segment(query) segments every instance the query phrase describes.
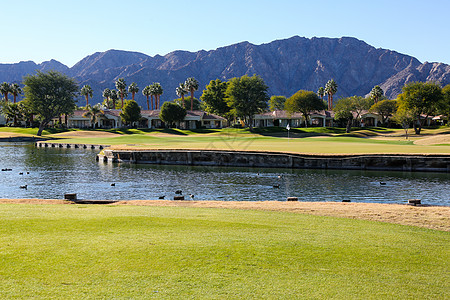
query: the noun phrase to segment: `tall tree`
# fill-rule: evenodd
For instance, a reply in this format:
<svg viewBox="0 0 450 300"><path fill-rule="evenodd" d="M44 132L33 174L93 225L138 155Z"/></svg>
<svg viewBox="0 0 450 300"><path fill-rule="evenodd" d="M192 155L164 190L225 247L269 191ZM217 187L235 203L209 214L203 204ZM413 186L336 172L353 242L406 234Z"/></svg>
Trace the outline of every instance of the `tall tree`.
<svg viewBox="0 0 450 300"><path fill-rule="evenodd" d="M91 121L93 128L95 128L99 118L100 117L104 115L104 112L99 105L93 105L95 106L87 105L86 108L87 111L83 114L83 117L89 117Z"/></svg>
<svg viewBox="0 0 450 300"><path fill-rule="evenodd" d="M11 89L10 85L6 82L5 82L0 85L0 93L4 96L5 102L6 104L8 101L8 94L11 93Z"/></svg>
<svg viewBox="0 0 450 300"><path fill-rule="evenodd" d="M323 101L325 95L325 91L324 87L319 87L318 92L317 90L317 94L321 99Z"/></svg>
<svg viewBox="0 0 450 300"><path fill-rule="evenodd" d="M160 108L160 97L163 93L163 89L160 83L158 82L157 82L153 84L153 90L155 97L155 101L156 109Z"/></svg>
<svg viewBox="0 0 450 300"><path fill-rule="evenodd" d="M442 115L446 116L447 121L447 125L450 126L450 84L448 84L442 89L443 97L443 98L439 105L439 111Z"/></svg>
<svg viewBox="0 0 450 300"><path fill-rule="evenodd" d="M369 98L365 98L360 96L351 96L353 97L349 97L353 102L353 112L355 112L356 113L355 120L360 120L360 118L362 114L364 111L368 111L373 104L373 99Z"/></svg>
<svg viewBox="0 0 450 300"><path fill-rule="evenodd" d="M133 82L133 84L132 82L128 88L128 92L132 94L132 100L136 100L133 98L135 98L135 94L139 92L139 88L135 82Z"/></svg>
<svg viewBox="0 0 450 300"><path fill-rule="evenodd" d="M338 101L333 109L335 113L335 118L336 120L346 122L346 133L349 133L351 129L353 120L354 117L353 112L355 109L355 101L351 98L353 97L346 97L348 98L343 98Z"/></svg>
<svg viewBox="0 0 450 300"><path fill-rule="evenodd" d="M125 124L131 124L140 120L141 116L141 109L137 103L137 102L133 100L128 100L130 101L127 101L121 113L120 112L120 116L122 120Z"/></svg>
<svg viewBox="0 0 450 300"><path fill-rule="evenodd" d="M111 90L110 93L110 99L112 100L113 106L112 104L113 109L117 109L117 104L116 104L119 98L119 96L118 91L114 90Z"/></svg>
<svg viewBox="0 0 450 300"><path fill-rule="evenodd" d="M17 96L21 94L22 92L22 90L18 83L14 83L10 85L10 92L13 96L13 102L16 103L16 100Z"/></svg>
<svg viewBox="0 0 450 300"><path fill-rule="evenodd" d="M183 107L184 108L189 106L191 102L190 96L186 97L185 96L184 100L181 98L174 99L174 101L173 102ZM201 104L199 100L195 98L194 97L193 104L193 110L200 110L201 108Z"/></svg>
<svg viewBox="0 0 450 300"><path fill-rule="evenodd" d="M338 86L334 79L331 79L326 83L324 91L328 96L328 110L333 110L333 95L337 93L337 90Z"/></svg>
<svg viewBox="0 0 450 300"><path fill-rule="evenodd" d="M186 109L177 104L169 102L164 102L161 108L161 110L159 116L162 121L166 123L169 127L173 126L175 122L179 122L183 121L186 115Z"/></svg>
<svg viewBox="0 0 450 300"><path fill-rule="evenodd" d="M18 121L22 120L23 116L18 103L11 103L7 102L2 105L1 111L8 123L9 120L13 120L13 125L16 126L18 125Z"/></svg>
<svg viewBox="0 0 450 300"><path fill-rule="evenodd" d="M93 98L92 97L93 95L93 91L90 85L85 85L81 88L81 92L79 93L85 97L86 101L86 108L89 104L89 97Z"/></svg>
<svg viewBox="0 0 450 300"><path fill-rule="evenodd" d="M396 112L393 117L393 120L400 125L401 125L405 132L406 139L408 139L408 131L410 127L410 124L414 122L415 118L411 111L404 107L399 107L399 108Z"/></svg>
<svg viewBox="0 0 450 300"><path fill-rule="evenodd" d="M109 101L111 96L111 90L109 88L105 88L102 93L102 97Z"/></svg>
<svg viewBox="0 0 450 300"><path fill-rule="evenodd" d="M311 91L300 90L286 100L285 107L288 113L301 112L305 119L305 125L307 128L309 117L312 112L325 109L326 107L323 101L319 98L317 94Z"/></svg>
<svg viewBox="0 0 450 300"><path fill-rule="evenodd" d="M210 113L216 114L225 117L229 113L231 108L228 105L226 101L226 91L228 83L227 82L223 82L219 79L211 80L209 84L207 85L200 98L204 103L206 111Z"/></svg>
<svg viewBox="0 0 450 300"><path fill-rule="evenodd" d="M267 101L270 99L267 93L268 87L261 77L254 75L251 77L245 75L239 78L232 78L229 82L226 92L228 105L232 108L233 113L238 117L242 118L247 125L252 129L253 127L253 118L256 113L263 112L267 107Z"/></svg>
<svg viewBox="0 0 450 300"><path fill-rule="evenodd" d="M430 82L412 82L406 84L402 89L402 93L398 97L399 108L409 110L416 118L416 122L413 123L414 129L416 134L420 134L422 128L429 116L437 112L439 104L442 100L443 96L442 90L438 83Z"/></svg>
<svg viewBox="0 0 450 300"><path fill-rule="evenodd" d="M66 114L71 114L75 108L75 98L77 95L78 87L74 79L70 78L65 75L55 71L50 71L47 73L40 72L38 71L36 75L29 75L24 78L24 82L25 86L24 90L25 94L25 100L37 117L40 122L39 129L37 135L41 137L44 127L54 118Z"/></svg>
<svg viewBox="0 0 450 300"><path fill-rule="evenodd" d="M388 99L379 101L371 106L370 111L379 115L380 115L381 119L381 123L385 126L387 125L386 123L387 119L393 115L397 110L397 101L395 100L386 100Z"/></svg>
<svg viewBox="0 0 450 300"><path fill-rule="evenodd" d="M186 88L190 91L191 97L191 112L193 109L193 102L192 102L194 98L194 91L198 90L199 86L199 82L193 77L190 77L186 79L185 84Z"/></svg>
<svg viewBox="0 0 450 300"><path fill-rule="evenodd" d="M122 109L124 105L124 97L128 96L127 95L127 86L125 81L124 78L119 78L115 83L115 85L122 103Z"/></svg>
<svg viewBox="0 0 450 300"><path fill-rule="evenodd" d="M370 94L371 96L374 100L375 104L379 101L380 98L384 96L384 92L380 86L377 85L371 90Z"/></svg>
<svg viewBox="0 0 450 300"><path fill-rule="evenodd" d="M187 91L186 87L184 83L180 83L178 87L176 88L176 92L177 96L181 97L182 101L183 108L185 108L185 105L184 96L187 92Z"/></svg>
<svg viewBox="0 0 450 300"><path fill-rule="evenodd" d="M269 109L270 111L283 110L285 109L285 104L286 100L287 100L285 96L281 96L273 95L275 96L271 96L269 102Z"/></svg>
<svg viewBox="0 0 450 300"><path fill-rule="evenodd" d="M149 85L147 86L142 90L142 93L145 97L146 95L147 103L147 107L149 111L150 109L149 96L151 96L152 95L151 86ZM153 98L152 100L152 111L153 109Z"/></svg>

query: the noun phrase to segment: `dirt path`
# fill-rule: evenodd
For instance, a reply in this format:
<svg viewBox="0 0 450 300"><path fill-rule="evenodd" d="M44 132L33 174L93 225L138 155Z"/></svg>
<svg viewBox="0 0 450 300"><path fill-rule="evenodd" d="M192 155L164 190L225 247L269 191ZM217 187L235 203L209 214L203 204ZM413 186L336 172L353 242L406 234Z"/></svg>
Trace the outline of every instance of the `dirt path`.
<svg viewBox="0 0 450 300"><path fill-rule="evenodd" d="M383 222L421 227L450 232L450 207L442 206L411 206L395 204L355 203L325 202L288 202L266 201L257 202L243 201L180 201L158 200L132 200L118 202L114 205L158 206L185 207L219 208L236 209L246 209L276 211L282 211L307 214L369 220ZM0 204L73 204L63 200L51 199L47 200L41 199L0 199Z"/></svg>

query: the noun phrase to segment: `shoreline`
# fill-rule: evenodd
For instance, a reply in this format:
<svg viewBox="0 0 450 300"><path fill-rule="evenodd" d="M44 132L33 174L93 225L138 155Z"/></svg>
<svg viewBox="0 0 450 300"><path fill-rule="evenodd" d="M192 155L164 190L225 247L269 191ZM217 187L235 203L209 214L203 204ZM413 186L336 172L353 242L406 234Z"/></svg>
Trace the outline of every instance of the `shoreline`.
<svg viewBox="0 0 450 300"><path fill-rule="evenodd" d="M335 217L373 221L426 228L430 229L450 232L450 207L446 206L412 206L400 204L365 203L319 202L290 202L268 201L196 201L187 200L185 201L163 200L122 200L112 204L108 204L109 207L120 206L143 206L172 207L210 208L223 209L233 209L256 210L288 212L321 216ZM44 205L87 205L85 204L75 204L67 200L55 199L0 199L0 204L21 204Z"/></svg>

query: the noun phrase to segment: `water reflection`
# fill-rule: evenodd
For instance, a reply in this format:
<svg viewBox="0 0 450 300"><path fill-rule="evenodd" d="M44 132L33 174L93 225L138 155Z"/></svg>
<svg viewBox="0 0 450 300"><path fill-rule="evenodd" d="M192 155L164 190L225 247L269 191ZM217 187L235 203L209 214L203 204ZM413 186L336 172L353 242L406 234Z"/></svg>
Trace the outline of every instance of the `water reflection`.
<svg viewBox="0 0 450 300"><path fill-rule="evenodd" d="M358 202L404 203L409 199L416 198L427 204L450 205L450 174L440 173L422 173L370 171L311 170L269 169L141 165L127 164L97 163L94 158L98 151L83 149L46 148L35 149L33 145L25 144L0 143L0 168L12 168L11 172L0 172L0 198L62 198L64 193L73 192L78 194L79 198L92 199L157 199L160 195L172 200L176 190L182 190L185 195L193 193L196 200L243 200L247 201L274 200L285 200L289 196L295 196L304 201L341 201L345 199ZM19 185L28 185L28 189L20 189ZM383 181L387 185L379 185Z"/></svg>

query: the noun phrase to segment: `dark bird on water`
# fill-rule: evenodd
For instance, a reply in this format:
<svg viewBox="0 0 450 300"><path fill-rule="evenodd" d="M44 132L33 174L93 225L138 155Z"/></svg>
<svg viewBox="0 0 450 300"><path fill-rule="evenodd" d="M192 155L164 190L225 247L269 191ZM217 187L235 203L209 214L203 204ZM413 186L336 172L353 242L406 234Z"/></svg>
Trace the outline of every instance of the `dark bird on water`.
<svg viewBox="0 0 450 300"><path fill-rule="evenodd" d="M115 186L116 184L115 183L111 183L111 186Z"/></svg>
<svg viewBox="0 0 450 300"><path fill-rule="evenodd" d="M23 175L23 172L19 172L19 175Z"/></svg>
<svg viewBox="0 0 450 300"><path fill-rule="evenodd" d="M30 172L26 172L26 174L30 174Z"/></svg>
<svg viewBox="0 0 450 300"><path fill-rule="evenodd" d="M165 199L165 196L159 196L158 200L159 199L162 199L160 200Z"/></svg>
<svg viewBox="0 0 450 300"><path fill-rule="evenodd" d="M182 191L181 190L177 190L176 192L175 190L175 194L181 195L182 193Z"/></svg>
<svg viewBox="0 0 450 300"><path fill-rule="evenodd" d="M27 185L22 185L24 186L20 186L21 189L27 189Z"/></svg>
<svg viewBox="0 0 450 300"><path fill-rule="evenodd" d="M386 182L380 182L380 185L386 185Z"/></svg>
<svg viewBox="0 0 450 300"><path fill-rule="evenodd" d="M280 188L280 185L278 184L274 185L273 184L273 188Z"/></svg>
<svg viewBox="0 0 450 300"><path fill-rule="evenodd" d="M192 200L193 200L195 196L196 195L190 194L189 195Z"/></svg>

